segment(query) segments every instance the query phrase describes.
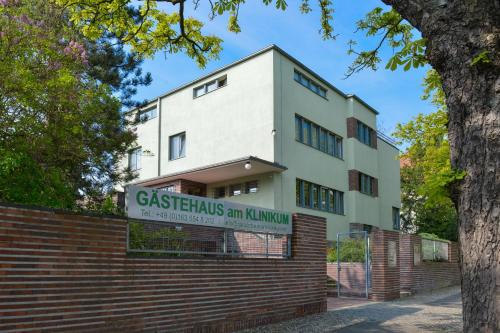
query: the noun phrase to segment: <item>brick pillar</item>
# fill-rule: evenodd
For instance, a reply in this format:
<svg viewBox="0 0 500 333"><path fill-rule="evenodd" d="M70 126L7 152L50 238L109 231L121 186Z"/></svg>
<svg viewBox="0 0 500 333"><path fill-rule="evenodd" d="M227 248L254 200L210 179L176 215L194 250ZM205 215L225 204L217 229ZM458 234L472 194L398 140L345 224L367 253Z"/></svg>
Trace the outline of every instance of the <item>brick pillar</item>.
<svg viewBox="0 0 500 333"><path fill-rule="evenodd" d="M456 242L450 242L448 246L448 261L451 263L458 263L459 259L458 257L459 251L458 243Z"/></svg>
<svg viewBox="0 0 500 333"><path fill-rule="evenodd" d="M314 313L326 311L327 307L327 277L326 254L326 218L309 215L296 213L292 217L293 223L293 232L291 241L292 253L291 259L299 262L305 260L310 264L313 264L315 268L314 270L317 274L313 276L318 278L314 281L308 281L314 285L314 289L321 291L322 298L316 300L312 306L315 309L309 313ZM308 274L312 271L303 271ZM297 269L301 269L299 265Z"/></svg>
<svg viewBox="0 0 500 333"><path fill-rule="evenodd" d="M370 238L372 255L372 269L371 273L372 279L372 292L371 296L373 300L384 301L400 298L400 273L399 236L399 231L378 230L370 234Z"/></svg>
<svg viewBox="0 0 500 333"><path fill-rule="evenodd" d="M410 291L414 289L415 281L415 276L416 272L415 268L415 264L419 264L421 262L421 240L420 236L412 234L400 234L400 242L399 246L400 252L400 286L401 290ZM420 257L414 257L419 255Z"/></svg>

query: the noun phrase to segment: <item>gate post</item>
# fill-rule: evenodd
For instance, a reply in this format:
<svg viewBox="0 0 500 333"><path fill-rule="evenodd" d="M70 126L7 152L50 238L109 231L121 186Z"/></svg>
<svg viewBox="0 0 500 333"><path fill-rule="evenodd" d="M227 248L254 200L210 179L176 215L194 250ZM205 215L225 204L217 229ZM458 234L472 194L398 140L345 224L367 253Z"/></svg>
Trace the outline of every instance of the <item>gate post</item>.
<svg viewBox="0 0 500 333"><path fill-rule="evenodd" d="M400 298L400 274L399 270L400 266L399 259L399 232L395 231L379 230L371 233L370 237L372 246L372 296L373 300L384 301Z"/></svg>

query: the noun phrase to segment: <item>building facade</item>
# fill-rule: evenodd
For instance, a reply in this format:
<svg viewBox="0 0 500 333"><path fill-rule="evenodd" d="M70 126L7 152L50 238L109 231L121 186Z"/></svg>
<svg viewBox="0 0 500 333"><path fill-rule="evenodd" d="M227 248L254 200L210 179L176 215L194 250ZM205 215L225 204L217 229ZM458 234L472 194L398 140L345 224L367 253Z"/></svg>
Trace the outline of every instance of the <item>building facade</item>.
<svg viewBox="0 0 500 333"><path fill-rule="evenodd" d="M398 228L400 201L400 173L397 148L376 131L377 112L355 95L346 95L279 48L273 45L161 96L139 110L131 110L127 115L141 121L135 126L138 135L137 147L131 150L128 159L123 161L123 167L129 167L137 172L138 177L133 183L137 185L153 187L195 195L207 196L257 206L321 216L327 218L327 239L334 240L338 232L369 230L374 227L389 230Z"/></svg>

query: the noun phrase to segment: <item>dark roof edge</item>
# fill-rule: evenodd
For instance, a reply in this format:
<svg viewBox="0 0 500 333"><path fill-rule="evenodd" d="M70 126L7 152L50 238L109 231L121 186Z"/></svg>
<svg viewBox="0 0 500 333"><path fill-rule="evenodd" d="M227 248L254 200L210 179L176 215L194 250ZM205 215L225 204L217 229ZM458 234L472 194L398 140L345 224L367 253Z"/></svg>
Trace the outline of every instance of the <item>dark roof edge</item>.
<svg viewBox="0 0 500 333"><path fill-rule="evenodd" d="M379 139L392 147L399 151L401 151L395 144L386 138L383 137L385 136L381 136L380 133L377 133L377 135L378 139Z"/></svg>
<svg viewBox="0 0 500 333"><path fill-rule="evenodd" d="M150 104L154 101L168 96L197 83L204 80L209 77L215 75L228 69L252 59L271 50L275 50L305 70L316 79L345 98L354 98L371 111L376 114L380 114L376 110L356 95L352 94L346 94L332 84L327 81L297 59L276 45L272 44L264 48L238 60L222 67L182 85L172 89L152 99L147 101L146 105ZM140 108L134 108L125 112L127 114Z"/></svg>
<svg viewBox="0 0 500 333"><path fill-rule="evenodd" d="M352 98L356 100L371 111L377 115L380 113L359 97L357 95L353 94L349 94L345 97L350 98Z"/></svg>

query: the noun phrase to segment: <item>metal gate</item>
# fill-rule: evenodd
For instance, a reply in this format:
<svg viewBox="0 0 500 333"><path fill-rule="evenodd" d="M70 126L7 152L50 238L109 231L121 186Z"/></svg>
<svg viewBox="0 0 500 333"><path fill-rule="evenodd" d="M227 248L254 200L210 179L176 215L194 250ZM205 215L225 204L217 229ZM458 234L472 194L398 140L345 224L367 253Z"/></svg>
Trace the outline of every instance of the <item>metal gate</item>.
<svg viewBox="0 0 500 333"><path fill-rule="evenodd" d="M371 276L370 271L371 267L369 239L367 231L360 231L358 232L338 233L336 246L337 256L337 291L339 297L359 297L368 298L368 293L371 286Z"/></svg>

